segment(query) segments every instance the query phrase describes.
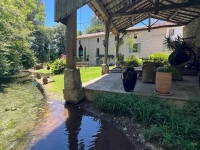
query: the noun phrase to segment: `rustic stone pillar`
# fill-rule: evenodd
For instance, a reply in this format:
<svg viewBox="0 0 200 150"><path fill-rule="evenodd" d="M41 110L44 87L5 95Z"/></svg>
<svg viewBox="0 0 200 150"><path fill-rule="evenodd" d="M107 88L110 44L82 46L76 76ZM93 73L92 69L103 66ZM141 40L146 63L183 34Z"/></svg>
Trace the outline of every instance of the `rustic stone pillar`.
<svg viewBox="0 0 200 150"><path fill-rule="evenodd" d="M108 54L109 40L109 36L111 23L111 19L107 20L106 22L105 37L104 44L105 48L104 63L102 65L102 75L107 74L105 73L109 73L109 67L107 62Z"/></svg>
<svg viewBox="0 0 200 150"><path fill-rule="evenodd" d="M66 53L67 63L67 67L64 72L64 91L63 89L64 98L66 102L75 103L75 104L79 102L80 100L84 98L84 93L82 87L80 72L80 70L78 69L76 69L76 53L77 45L76 47L77 37L77 33L76 29L77 25L77 11L75 11L67 17L66 28Z"/></svg>

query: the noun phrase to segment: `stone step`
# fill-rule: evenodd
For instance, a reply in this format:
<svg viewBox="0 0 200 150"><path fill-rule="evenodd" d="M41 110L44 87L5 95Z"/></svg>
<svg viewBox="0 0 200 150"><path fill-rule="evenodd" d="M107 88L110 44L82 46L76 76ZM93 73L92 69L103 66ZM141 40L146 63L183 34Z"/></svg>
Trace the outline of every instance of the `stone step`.
<svg viewBox="0 0 200 150"><path fill-rule="evenodd" d="M122 73L123 70L120 68L114 68L110 70L109 69L109 73Z"/></svg>

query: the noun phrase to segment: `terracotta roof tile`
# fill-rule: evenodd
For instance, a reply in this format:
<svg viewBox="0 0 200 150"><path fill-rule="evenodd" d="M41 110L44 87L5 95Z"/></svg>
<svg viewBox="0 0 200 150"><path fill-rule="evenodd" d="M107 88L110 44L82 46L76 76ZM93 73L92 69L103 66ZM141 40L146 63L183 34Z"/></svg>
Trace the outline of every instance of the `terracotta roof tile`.
<svg viewBox="0 0 200 150"><path fill-rule="evenodd" d="M169 22L163 21L165 22L159 22L154 24L151 28L161 27L170 26L176 26L177 24ZM86 38L93 37L101 36L105 35L105 32L97 32L99 33L86 34L79 36L77 36L78 39L82 38ZM148 29L147 28L147 26L141 26L137 27L131 27L127 29L127 31L136 30Z"/></svg>

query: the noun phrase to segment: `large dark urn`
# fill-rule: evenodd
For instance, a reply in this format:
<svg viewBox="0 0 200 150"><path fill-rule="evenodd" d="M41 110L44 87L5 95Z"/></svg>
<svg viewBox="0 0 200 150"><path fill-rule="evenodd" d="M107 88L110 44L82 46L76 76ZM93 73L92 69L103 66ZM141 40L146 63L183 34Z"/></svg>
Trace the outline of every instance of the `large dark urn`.
<svg viewBox="0 0 200 150"><path fill-rule="evenodd" d="M180 46L180 48L175 50L176 51L174 51L169 55L168 60L171 66L175 66L183 63L189 61L189 59L190 59L185 50L186 48L187 47Z"/></svg>
<svg viewBox="0 0 200 150"><path fill-rule="evenodd" d="M133 68L129 67L123 71L122 74L122 78L124 90L127 92L133 91L134 90L137 78L137 72L133 70L135 69Z"/></svg>

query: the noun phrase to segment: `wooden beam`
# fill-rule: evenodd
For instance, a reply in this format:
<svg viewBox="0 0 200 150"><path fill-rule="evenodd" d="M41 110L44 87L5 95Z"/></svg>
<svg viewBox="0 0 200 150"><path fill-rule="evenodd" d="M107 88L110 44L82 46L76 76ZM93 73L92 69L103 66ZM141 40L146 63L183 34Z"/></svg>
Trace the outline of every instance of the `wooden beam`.
<svg viewBox="0 0 200 150"><path fill-rule="evenodd" d="M103 16L104 20L105 21L111 19L112 20L110 16L104 7L102 3L98 0L95 0L91 1L91 3L94 7L95 5L95 7L99 13ZM118 32L114 25L113 25L111 21L111 27L115 34L116 33Z"/></svg>
<svg viewBox="0 0 200 150"><path fill-rule="evenodd" d="M95 0L91 1L91 2L96 8L99 12L99 13L104 15L105 20L107 20L111 17L110 16L107 12L102 4L99 0Z"/></svg>
<svg viewBox="0 0 200 150"><path fill-rule="evenodd" d="M122 5L126 3L126 1L123 1L123 2L115 6L108 10L109 11L113 12L111 11ZM116 11L115 10L115 12L116 12Z"/></svg>
<svg viewBox="0 0 200 150"><path fill-rule="evenodd" d="M157 7L153 7L145 9L130 11L132 12L127 12L115 13L110 16L114 17L127 16L131 16L137 14L149 13L157 11L171 10L185 8L192 7L198 5L200 5L200 1L192 1L190 2L178 3L166 5Z"/></svg>
<svg viewBox="0 0 200 150"><path fill-rule="evenodd" d="M153 3L152 0L146 0L149 1L154 7L155 5L154 1Z"/></svg>
<svg viewBox="0 0 200 150"><path fill-rule="evenodd" d="M142 1L140 0L136 0L136 1L131 4L131 5L120 10L119 12L122 12L127 11Z"/></svg>
<svg viewBox="0 0 200 150"><path fill-rule="evenodd" d="M76 59L77 43L77 11L74 12L67 17L66 28L66 50L67 64L67 68L71 69L75 69L76 67Z"/></svg>
<svg viewBox="0 0 200 150"><path fill-rule="evenodd" d="M168 19L159 15L160 16L158 16L151 14L151 17L157 19L166 21L174 23L180 25L186 25L184 23L171 20Z"/></svg>
<svg viewBox="0 0 200 150"><path fill-rule="evenodd" d="M168 18L170 20L177 14L180 9L179 9L175 11L173 15Z"/></svg>

